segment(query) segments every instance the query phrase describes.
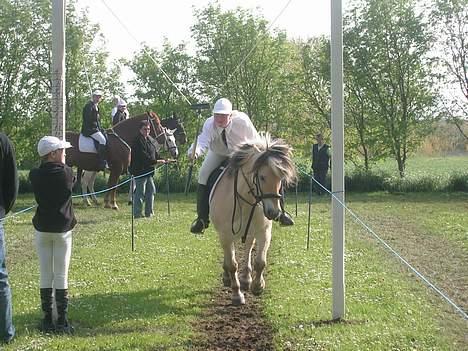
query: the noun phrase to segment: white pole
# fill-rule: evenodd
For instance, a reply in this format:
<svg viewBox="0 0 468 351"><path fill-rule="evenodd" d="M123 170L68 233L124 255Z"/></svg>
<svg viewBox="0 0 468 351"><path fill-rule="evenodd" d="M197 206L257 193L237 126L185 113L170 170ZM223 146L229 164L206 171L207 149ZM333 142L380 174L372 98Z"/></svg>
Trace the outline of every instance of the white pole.
<svg viewBox="0 0 468 351"><path fill-rule="evenodd" d="M333 275L332 282L333 296L332 319L343 319L345 314L345 289L344 266L344 244L345 240L344 219L344 209L340 202L344 203L344 132L343 97L343 44L342 21L342 0L331 0L331 115L332 137L332 191L336 198L332 197L332 220L333 242L332 258L333 262Z"/></svg>
<svg viewBox="0 0 468 351"><path fill-rule="evenodd" d="M65 4L66 0L52 0L52 78L51 94L52 128L52 135L56 136L61 139L65 139Z"/></svg>

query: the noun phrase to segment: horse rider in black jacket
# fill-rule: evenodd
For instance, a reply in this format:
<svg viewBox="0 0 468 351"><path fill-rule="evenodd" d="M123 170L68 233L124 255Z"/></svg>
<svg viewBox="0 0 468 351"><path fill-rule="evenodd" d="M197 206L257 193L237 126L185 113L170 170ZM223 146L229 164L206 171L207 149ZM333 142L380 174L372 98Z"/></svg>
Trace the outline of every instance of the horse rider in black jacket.
<svg viewBox="0 0 468 351"><path fill-rule="evenodd" d="M81 132L84 136L94 139L96 146L98 154L99 160L99 169L101 170L105 169L106 165L106 143L107 143L103 128L101 126L99 110L98 104L102 99L102 91L98 90L95 90L92 95L92 99L84 106L83 111L82 127Z"/></svg>

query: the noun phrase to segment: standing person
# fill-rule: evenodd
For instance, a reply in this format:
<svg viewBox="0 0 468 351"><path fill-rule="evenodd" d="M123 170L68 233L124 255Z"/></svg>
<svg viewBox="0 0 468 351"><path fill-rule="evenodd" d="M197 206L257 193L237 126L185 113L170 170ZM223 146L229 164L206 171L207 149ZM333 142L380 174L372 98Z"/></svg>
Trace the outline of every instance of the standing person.
<svg viewBox="0 0 468 351"><path fill-rule="evenodd" d="M31 170L29 176L38 206L32 221L35 229L36 246L39 259L40 275L40 289L41 305L44 316L40 325L41 331L63 333L69 334L73 333L73 328L68 321L68 275L72 246L72 230L76 223L72 205L72 190L75 179L71 168L65 165L65 149L71 147L70 143L61 140L53 136L45 136L39 142L37 148L41 161L40 167ZM55 298L58 315L57 322L55 326L52 318L53 294L53 288L55 288Z"/></svg>
<svg viewBox="0 0 468 351"><path fill-rule="evenodd" d="M98 106L102 98L103 93L99 90L95 90L92 95L92 99L85 105L83 109L82 122L82 127L81 132L84 136L89 137L95 140L97 150L99 159L99 167L102 171L106 168L106 139L104 135L104 131L101 125L99 110Z"/></svg>
<svg viewBox="0 0 468 351"><path fill-rule="evenodd" d="M121 99L119 95L114 95L113 100L112 98L113 106L113 107L111 111L111 123L113 120L114 116L116 113L118 109L118 104L120 100Z"/></svg>
<svg viewBox="0 0 468 351"><path fill-rule="evenodd" d="M326 182L326 176L329 168L331 153L330 146L324 143L324 139L322 134L318 133L316 136L317 143L313 145L312 150L312 167L314 179L320 184L327 189ZM315 184L317 194L321 196L324 192L323 188L319 185Z"/></svg>
<svg viewBox="0 0 468 351"><path fill-rule="evenodd" d="M12 299L11 290L8 279L8 273L6 265L6 250L5 235L3 226L3 222L6 215L12 208L18 193L18 179L17 172L14 149L10 141L6 135L0 132L0 342L9 343L13 338L15 334L15 329L12 320Z"/></svg>
<svg viewBox="0 0 468 351"><path fill-rule="evenodd" d="M145 202L145 217L149 217L153 216L154 195L156 190L153 178L154 174L154 164L164 162L163 160L158 161L159 156L158 156L154 142L149 135L150 131L150 123L147 121L142 121L140 125L139 133L132 146L131 153L131 160L130 171L133 176L142 176L135 179L134 212L133 214L135 218L142 218L142 212L143 202Z"/></svg>
<svg viewBox="0 0 468 351"><path fill-rule="evenodd" d="M194 157L197 158L207 151L207 154L199 171L197 194L197 217L193 222L190 229L191 233L202 233L209 226L209 190L207 186L208 179L212 171L221 165L226 160L236 147L244 143L255 140L259 137L258 133L248 116L244 113L236 110L232 110L232 104L227 98L222 98L216 101L213 110L213 115L206 120L201 133L198 137ZM286 212L282 211L278 221L283 225L291 225L294 223L290 217ZM195 146L192 144L188 151L189 158L192 158L192 151Z"/></svg>
<svg viewBox="0 0 468 351"><path fill-rule="evenodd" d="M112 120L112 124L113 126L122 121L127 119L128 117L127 103L122 99L120 98L117 104L118 105L116 113L113 116Z"/></svg>

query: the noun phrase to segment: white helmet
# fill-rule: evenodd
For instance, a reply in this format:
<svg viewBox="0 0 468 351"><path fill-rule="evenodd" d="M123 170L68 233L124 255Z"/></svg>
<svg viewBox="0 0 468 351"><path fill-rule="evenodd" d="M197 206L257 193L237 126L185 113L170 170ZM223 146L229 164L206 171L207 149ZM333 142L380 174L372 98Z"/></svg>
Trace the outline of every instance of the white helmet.
<svg viewBox="0 0 468 351"><path fill-rule="evenodd" d="M102 90L98 89L95 89L92 94L94 96L103 96L103 94Z"/></svg>
<svg viewBox="0 0 468 351"><path fill-rule="evenodd" d="M232 104L228 99L224 98L219 98L221 99L217 100L214 106L213 110L213 114L231 114L232 112Z"/></svg>

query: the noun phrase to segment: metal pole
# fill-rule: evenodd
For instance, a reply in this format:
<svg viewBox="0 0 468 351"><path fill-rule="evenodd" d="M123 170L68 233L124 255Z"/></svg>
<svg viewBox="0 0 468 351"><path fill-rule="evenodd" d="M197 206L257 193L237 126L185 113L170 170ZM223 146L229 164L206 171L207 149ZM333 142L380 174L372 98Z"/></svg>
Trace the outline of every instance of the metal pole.
<svg viewBox="0 0 468 351"><path fill-rule="evenodd" d="M296 181L295 188L295 215L297 218L298 212L298 185Z"/></svg>
<svg viewBox="0 0 468 351"><path fill-rule="evenodd" d="M345 294L344 245L345 241L344 214L344 208L340 203L344 203L344 136L343 91L343 47L342 14L342 0L331 0L331 115L332 137L332 195L332 216L333 246L332 250L333 268L332 288L333 296L332 319L343 319L345 314Z"/></svg>
<svg viewBox="0 0 468 351"><path fill-rule="evenodd" d="M309 248L310 235L311 219L311 201L312 193L313 177L311 173L310 180L309 188L308 205L308 225L307 244L307 251Z"/></svg>
<svg viewBox="0 0 468 351"><path fill-rule="evenodd" d="M169 184L168 167L168 162L166 162L165 165L165 169L166 185L167 203L167 208L168 214L170 217L170 209L169 192Z"/></svg>
<svg viewBox="0 0 468 351"><path fill-rule="evenodd" d="M132 251L135 251L135 240L134 231L135 233L134 226L134 206L135 200L134 196L133 185L135 180L133 176L131 178L130 185L132 190L131 195L132 193L131 215L131 228L132 226L131 233L131 241Z"/></svg>
<svg viewBox="0 0 468 351"><path fill-rule="evenodd" d="M52 0L52 45L51 94L52 98L51 102L52 124L52 135L56 136L61 139L65 139L65 4L66 0Z"/></svg>

